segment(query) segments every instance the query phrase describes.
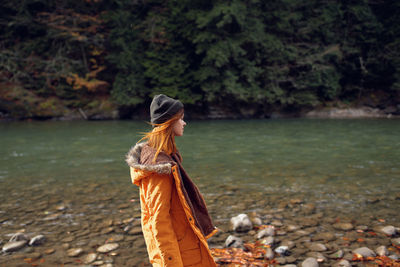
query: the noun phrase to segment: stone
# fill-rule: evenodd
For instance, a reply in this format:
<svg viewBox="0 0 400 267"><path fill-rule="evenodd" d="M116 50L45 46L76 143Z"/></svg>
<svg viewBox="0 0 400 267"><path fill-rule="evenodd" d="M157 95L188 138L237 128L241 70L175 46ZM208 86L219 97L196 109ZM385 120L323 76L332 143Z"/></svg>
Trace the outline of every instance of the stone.
<svg viewBox="0 0 400 267"><path fill-rule="evenodd" d="M252 223L248 216L245 214L240 214L235 217L232 217L230 221L232 225L232 229L237 232L246 232L250 231L253 227Z"/></svg>
<svg viewBox="0 0 400 267"><path fill-rule="evenodd" d="M353 253L361 256L365 258L366 257L374 257L376 256L375 252L370 249L366 247L360 247L362 248L358 248L352 251Z"/></svg>
<svg viewBox="0 0 400 267"><path fill-rule="evenodd" d="M257 234L257 239L260 239L266 236L274 236L275 232L274 228L271 227L267 227L267 228L260 230Z"/></svg>
<svg viewBox="0 0 400 267"><path fill-rule="evenodd" d="M308 257L311 257L317 259L318 263L319 262L327 261L327 259L322 253L318 252L309 252L305 255Z"/></svg>
<svg viewBox="0 0 400 267"><path fill-rule="evenodd" d="M34 237L29 241L29 246L34 246L38 245L43 244L45 240L45 236L43 235L38 235Z"/></svg>
<svg viewBox="0 0 400 267"><path fill-rule="evenodd" d="M270 260L274 258L274 253L273 251L269 246L266 251L265 258Z"/></svg>
<svg viewBox="0 0 400 267"><path fill-rule="evenodd" d="M42 257L42 255L38 252L32 252L34 253L25 254L25 257L23 258L28 258L34 260L36 260Z"/></svg>
<svg viewBox="0 0 400 267"><path fill-rule="evenodd" d="M252 224L256 226L258 226L262 225L262 220L258 217L252 217L251 220Z"/></svg>
<svg viewBox="0 0 400 267"><path fill-rule="evenodd" d="M282 265L286 263L286 259L283 257L279 257L275 258L275 260L278 264Z"/></svg>
<svg viewBox="0 0 400 267"><path fill-rule="evenodd" d="M396 228L393 226L384 226L386 227L382 227L380 230L380 232L381 232L386 235L390 236L394 236L396 233Z"/></svg>
<svg viewBox="0 0 400 267"><path fill-rule="evenodd" d="M343 250L338 250L338 251L330 255L329 254L329 258L336 259L343 258L344 254Z"/></svg>
<svg viewBox="0 0 400 267"><path fill-rule="evenodd" d="M299 230L297 231L293 234L300 236L307 236L311 234L307 231L303 230Z"/></svg>
<svg viewBox="0 0 400 267"><path fill-rule="evenodd" d="M141 235L142 233L142 228L140 227L134 227L130 229L129 232L130 235Z"/></svg>
<svg viewBox="0 0 400 267"><path fill-rule="evenodd" d="M46 221L50 221L58 219L60 217L61 217L62 214L57 214L57 213L55 214L51 214L43 218L42 220Z"/></svg>
<svg viewBox="0 0 400 267"><path fill-rule="evenodd" d="M318 233L312 237L312 240L319 241L332 241L336 239L335 235L333 233L327 232L321 232L323 233Z"/></svg>
<svg viewBox="0 0 400 267"><path fill-rule="evenodd" d="M286 246L280 246L276 248L275 251L277 253L281 255L286 255L288 252L288 247Z"/></svg>
<svg viewBox="0 0 400 267"><path fill-rule="evenodd" d="M69 236L61 240L62 242L67 243L72 242L75 238L73 236Z"/></svg>
<svg viewBox="0 0 400 267"><path fill-rule="evenodd" d="M290 199L290 203L294 205L298 204L302 204L303 202L303 200L301 199L296 199L298 198L294 199Z"/></svg>
<svg viewBox="0 0 400 267"><path fill-rule="evenodd" d="M290 240L282 240L280 245L285 246L287 246L289 250L296 246L295 242L294 242Z"/></svg>
<svg viewBox="0 0 400 267"><path fill-rule="evenodd" d="M296 231L300 229L300 227L296 225L288 225L287 227L287 231L291 232Z"/></svg>
<svg viewBox="0 0 400 267"><path fill-rule="evenodd" d="M113 236L108 239L107 238L107 243L114 242L119 242L124 240L124 236L122 235L113 235Z"/></svg>
<svg viewBox="0 0 400 267"><path fill-rule="evenodd" d="M382 256L387 256L389 254L388 249L384 246L379 246L375 251L377 255Z"/></svg>
<svg viewBox="0 0 400 267"><path fill-rule="evenodd" d="M15 241L9 242L4 245L2 249L3 252L11 252L16 251L22 248L27 244L27 240L21 240L19 241Z"/></svg>
<svg viewBox="0 0 400 267"><path fill-rule="evenodd" d="M22 233L16 233L10 238L9 242L20 241L24 241L22 240L29 241L29 237L26 235Z"/></svg>
<svg viewBox="0 0 400 267"><path fill-rule="evenodd" d="M283 223L282 222L278 220L275 220L271 222L272 225L276 227L282 227L283 225Z"/></svg>
<svg viewBox="0 0 400 267"><path fill-rule="evenodd" d="M112 227L108 227L106 228L105 228L101 230L101 235L105 235L110 233L114 231L114 228Z"/></svg>
<svg viewBox="0 0 400 267"><path fill-rule="evenodd" d="M327 250L326 246L320 243L313 243L309 245L309 249L313 251L320 252L322 252Z"/></svg>
<svg viewBox="0 0 400 267"><path fill-rule="evenodd" d="M231 235L229 235L225 242L225 247L228 247L239 248L243 247L243 242L241 238Z"/></svg>
<svg viewBox="0 0 400 267"><path fill-rule="evenodd" d="M361 232L367 231L369 229L368 226L364 225L358 225L357 227L356 225L356 230L360 231Z"/></svg>
<svg viewBox="0 0 400 267"><path fill-rule="evenodd" d="M286 261L286 263L292 263L296 262L297 259L296 258L292 256L287 256L289 257L285 257Z"/></svg>
<svg viewBox="0 0 400 267"><path fill-rule="evenodd" d="M333 224L333 227L338 230L348 231L354 229L354 228L353 224L349 223L335 223L337 224Z"/></svg>
<svg viewBox="0 0 400 267"><path fill-rule="evenodd" d="M83 249L81 248L72 248L68 250L67 251L67 255L70 257L77 257L83 253Z"/></svg>
<svg viewBox="0 0 400 267"><path fill-rule="evenodd" d="M350 262L344 259L341 260L333 265L333 267L351 267L351 266Z"/></svg>
<svg viewBox="0 0 400 267"><path fill-rule="evenodd" d="M310 257L306 259L301 263L301 267L317 267L319 266L318 261L314 258Z"/></svg>
<svg viewBox="0 0 400 267"><path fill-rule="evenodd" d="M116 249L120 246L119 245L118 243L109 243L104 245L103 245L98 248L97 247L97 252L102 253L107 253Z"/></svg>
<svg viewBox="0 0 400 267"><path fill-rule="evenodd" d="M49 248L51 249L47 249L43 252L48 255L55 253L53 252L55 252L55 249L53 248Z"/></svg>
<svg viewBox="0 0 400 267"><path fill-rule="evenodd" d="M88 264L92 263L93 262L97 259L97 254L95 253L90 253L86 255L83 259L83 263Z"/></svg>

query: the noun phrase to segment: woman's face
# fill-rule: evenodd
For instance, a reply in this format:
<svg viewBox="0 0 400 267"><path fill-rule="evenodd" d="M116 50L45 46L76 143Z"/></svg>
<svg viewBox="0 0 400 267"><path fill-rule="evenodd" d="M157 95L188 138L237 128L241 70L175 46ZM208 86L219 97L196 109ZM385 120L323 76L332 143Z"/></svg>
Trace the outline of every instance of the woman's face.
<svg viewBox="0 0 400 267"><path fill-rule="evenodd" d="M187 123L183 120L184 118L184 114L182 114L181 118L179 120L175 121L172 127L173 134L176 136L182 136L184 131L184 127L186 124Z"/></svg>

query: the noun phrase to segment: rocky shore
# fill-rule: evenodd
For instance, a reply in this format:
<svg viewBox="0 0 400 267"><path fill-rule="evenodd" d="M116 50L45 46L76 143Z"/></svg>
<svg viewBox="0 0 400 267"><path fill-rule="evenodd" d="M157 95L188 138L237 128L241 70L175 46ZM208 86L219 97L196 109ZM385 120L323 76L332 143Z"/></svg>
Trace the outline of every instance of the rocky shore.
<svg viewBox="0 0 400 267"><path fill-rule="evenodd" d="M369 206L359 212L323 207L317 204L319 200L310 198L302 193L289 193L281 192L268 194L256 193L250 195L236 191L234 187L216 189L219 194L206 195L206 199L213 218L220 231L208 241L216 260L222 266L233 263L237 266L251 266L248 260L251 250L257 248L257 256L252 259L259 263L279 266L383 266L375 262L385 260L394 266L400 265L400 234L398 214L400 195L390 196L377 196L366 201ZM22 191L6 185L1 189L0 204L0 245L1 249L0 266L150 266L140 225L140 207L135 187L117 188L105 182L75 185L71 184L53 186L33 185ZM235 254L242 260L240 264L234 262L235 258L225 256Z"/></svg>

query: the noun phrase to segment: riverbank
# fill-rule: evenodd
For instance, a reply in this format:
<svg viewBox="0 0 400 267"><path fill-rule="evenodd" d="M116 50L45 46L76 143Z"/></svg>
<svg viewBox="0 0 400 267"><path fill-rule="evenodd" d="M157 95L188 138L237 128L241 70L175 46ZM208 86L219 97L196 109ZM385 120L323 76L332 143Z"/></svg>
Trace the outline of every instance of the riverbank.
<svg viewBox="0 0 400 267"><path fill-rule="evenodd" d="M395 119L400 118L400 112L394 107L384 109L372 108L365 105L360 107L349 107L345 108L329 107L324 107L311 110L308 109L295 111L273 111L266 114L240 113L226 112L215 108L205 114L201 113L191 113L189 108L186 114L187 119L204 120L241 119L286 118L309 118L332 119L357 119L372 118ZM99 109L84 110L80 108L75 110L67 110L66 113L53 114L52 112L48 112L43 115L34 115L26 117L13 117L9 114L0 112L0 121L39 120L55 120L64 121L87 120L109 120L130 119L146 121L148 117L145 110L141 110L134 114L127 117L127 115L122 115L118 109L110 109L106 111Z"/></svg>
<svg viewBox="0 0 400 267"><path fill-rule="evenodd" d="M355 257L357 249L364 247L365 257L388 256L393 263L400 264L400 230L398 210L400 199L400 195L380 195L367 200L364 208L337 209L333 206L324 206L320 204L322 199L312 198L302 193L287 192L266 194L255 193L250 196L235 190L235 186L220 188L221 194L206 195L206 200L215 223L221 231L208 241L216 259L222 266L229 260L220 253L227 247L250 248L244 243L255 243L265 250L265 255L258 255L258 260L289 266L365 266L361 258ZM105 183L87 183L81 187L69 186L30 186L29 190L19 191L5 186L9 193L2 192L0 207L0 244L2 251L0 266L88 266L150 266L147 257L146 249L140 226L140 206L136 186L120 190ZM230 219L240 213L247 213L251 219L252 226L240 232L233 230ZM300 265L308 258L314 258L318 265ZM227 241L232 235L242 241ZM349 263L339 265L344 260ZM14 243L8 243L11 238Z"/></svg>
<svg viewBox="0 0 400 267"><path fill-rule="evenodd" d="M307 105L302 106L296 105L270 104L260 105L262 104L240 103L234 102L185 104L186 118L191 119L201 120L214 119L249 119L272 118L295 118L299 117L316 118L400 118L400 96L395 97L383 91L379 91L346 103L339 100L317 104L313 106ZM0 121L25 120L115 120L123 119L148 120L148 108L151 102L139 104L135 106L121 106L115 103L108 94L83 95L78 99L65 99L55 96L47 97L41 96L19 86L0 86Z"/></svg>

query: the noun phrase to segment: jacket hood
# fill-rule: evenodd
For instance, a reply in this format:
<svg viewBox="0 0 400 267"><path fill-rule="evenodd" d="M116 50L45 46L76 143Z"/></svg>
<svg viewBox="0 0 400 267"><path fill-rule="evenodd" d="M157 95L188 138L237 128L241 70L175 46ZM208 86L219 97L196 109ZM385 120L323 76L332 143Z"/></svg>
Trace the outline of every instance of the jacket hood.
<svg viewBox="0 0 400 267"><path fill-rule="evenodd" d="M170 174L172 166L176 164L166 153L160 152L155 163L152 162L156 151L155 149L149 146L145 143L139 143L132 147L126 155L125 160L127 164L131 167L131 173L132 183L137 184L138 186L139 181L152 173L166 174Z"/></svg>

